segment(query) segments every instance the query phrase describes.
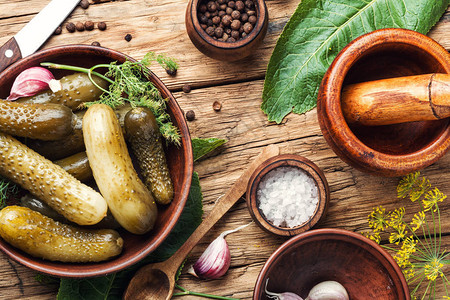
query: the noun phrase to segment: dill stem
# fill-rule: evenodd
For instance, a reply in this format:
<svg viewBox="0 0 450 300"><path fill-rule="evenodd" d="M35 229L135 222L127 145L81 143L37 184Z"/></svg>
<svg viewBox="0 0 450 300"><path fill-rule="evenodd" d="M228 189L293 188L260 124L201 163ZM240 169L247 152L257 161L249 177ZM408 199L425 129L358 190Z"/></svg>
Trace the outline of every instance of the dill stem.
<svg viewBox="0 0 450 300"><path fill-rule="evenodd" d="M52 63L48 62L43 62L39 65L53 69L60 69L73 71L86 73L87 74L93 74L109 82L109 83L113 83L115 82L111 79L107 77L102 74L92 70L99 67L109 67L109 65L97 65L90 69L86 68L68 65Z"/></svg>

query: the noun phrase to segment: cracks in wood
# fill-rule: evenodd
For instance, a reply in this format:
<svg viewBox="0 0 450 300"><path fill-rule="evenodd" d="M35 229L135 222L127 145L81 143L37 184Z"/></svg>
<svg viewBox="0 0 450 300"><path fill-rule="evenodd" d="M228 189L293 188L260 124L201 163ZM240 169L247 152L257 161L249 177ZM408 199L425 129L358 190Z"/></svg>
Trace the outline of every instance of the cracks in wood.
<svg viewBox="0 0 450 300"><path fill-rule="evenodd" d="M24 291L23 282L21 278L20 277L15 265L9 259L7 260L6 260L8 264L11 268L14 274L18 281L18 283L16 284L14 284L14 286L18 286L19 290L21 295L24 295Z"/></svg>

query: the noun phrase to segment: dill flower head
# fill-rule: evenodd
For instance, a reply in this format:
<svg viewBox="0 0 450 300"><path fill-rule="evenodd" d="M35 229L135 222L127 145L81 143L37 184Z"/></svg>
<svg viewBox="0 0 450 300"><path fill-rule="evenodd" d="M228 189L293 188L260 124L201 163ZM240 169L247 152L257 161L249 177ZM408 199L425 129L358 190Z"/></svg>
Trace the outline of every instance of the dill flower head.
<svg viewBox="0 0 450 300"><path fill-rule="evenodd" d="M431 190L427 193L422 201L424 206L424 210L426 211L435 208L432 210L436 211L438 207L437 206L438 202L442 202L447 196L438 190L440 189L435 188L434 190Z"/></svg>
<svg viewBox="0 0 450 300"><path fill-rule="evenodd" d="M425 213L424 211L420 211L414 215L410 224L412 232L413 231L415 231L420 228L425 224Z"/></svg>
<svg viewBox="0 0 450 300"><path fill-rule="evenodd" d="M368 217L368 221L370 228L372 228L375 232L378 231L384 231L387 226L387 215L385 210L386 209L381 206L377 206Z"/></svg>
<svg viewBox="0 0 450 300"><path fill-rule="evenodd" d="M425 264L424 268L424 272L427 278L432 281L435 281L438 275L443 276L443 274L442 269L444 265L443 264L440 260L439 258L433 258L433 259Z"/></svg>

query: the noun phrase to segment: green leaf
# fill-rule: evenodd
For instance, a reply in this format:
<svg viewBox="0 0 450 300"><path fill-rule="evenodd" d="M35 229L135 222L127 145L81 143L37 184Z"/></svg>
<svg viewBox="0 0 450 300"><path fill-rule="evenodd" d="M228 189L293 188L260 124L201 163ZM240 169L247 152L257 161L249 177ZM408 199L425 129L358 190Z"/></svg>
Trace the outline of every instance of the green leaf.
<svg viewBox="0 0 450 300"><path fill-rule="evenodd" d="M261 108L268 116L269 121L280 123L285 116L292 111L296 113L304 113L315 107L320 83L328 67L339 52L352 40L366 33L383 28L404 28L414 30L426 34L439 19L449 5L450 0L319 0L303 0L294 13L285 27L276 45L269 62L264 85Z"/></svg>
<svg viewBox="0 0 450 300"><path fill-rule="evenodd" d="M158 248L142 261L123 271L102 277L79 279L62 278L59 291L57 297L58 300L73 300L122 299L122 296L129 282L137 269L146 264L163 261L170 257L188 238L202 221L202 201L203 199L198 174L194 171L192 180L190 192L183 212L173 230L163 243Z"/></svg>
<svg viewBox="0 0 450 300"><path fill-rule="evenodd" d="M227 142L228 141L224 139L212 138L205 139L193 138L192 141L192 145L193 151L194 161L196 161L208 153L212 151Z"/></svg>

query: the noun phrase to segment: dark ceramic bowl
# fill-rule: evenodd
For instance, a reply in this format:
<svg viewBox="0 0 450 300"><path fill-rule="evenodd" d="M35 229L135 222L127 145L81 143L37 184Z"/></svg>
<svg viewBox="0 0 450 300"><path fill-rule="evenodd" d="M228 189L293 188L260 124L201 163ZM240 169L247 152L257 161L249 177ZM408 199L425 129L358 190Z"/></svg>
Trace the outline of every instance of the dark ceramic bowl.
<svg viewBox="0 0 450 300"><path fill-rule="evenodd" d="M318 229L306 232L292 238L280 246L269 258L263 267L257 279L253 295L254 300L270 299L265 295L265 286L268 278L267 290L271 292L293 292L305 299L313 286L323 281L333 280L343 285L347 291L350 299L355 300L372 299L395 300L410 300L410 295L406 281L400 269L392 257L376 243L357 233L339 229Z"/></svg>
<svg viewBox="0 0 450 300"><path fill-rule="evenodd" d="M266 34L269 21L268 11L264 0L254 0L257 19L253 29L246 37L234 42L228 42L217 40L208 35L204 29L202 28L197 16L201 0L190 0L187 6L185 20L186 29L190 39L199 51L212 58L225 61L235 61L246 57L252 54L256 48L260 45Z"/></svg>
<svg viewBox="0 0 450 300"><path fill-rule="evenodd" d="M274 234L282 236L293 236L310 229L318 223L325 215L330 196L329 186L324 174L320 168L312 162L304 157L292 154L283 154L271 158L262 163L253 173L248 183L246 195L247 204L250 214L255 222L263 229ZM305 172L315 182L318 192L318 203L312 216L304 223L292 228L274 225L264 214L259 207L259 203L257 195L258 186L267 174L280 167L295 167Z"/></svg>
<svg viewBox="0 0 450 300"><path fill-rule="evenodd" d="M440 45L428 37L413 31L402 29L382 29L364 35L356 39L344 48L335 59L324 76L319 92L317 109L319 122L324 137L330 146L341 159L356 168L362 171L382 176L401 176L424 168L435 162L450 149L450 118L433 121L420 121L392 125L376 126L349 125L344 118L341 107L341 93L344 86L355 83L391 78L432 73L450 73L450 54Z"/></svg>
<svg viewBox="0 0 450 300"><path fill-rule="evenodd" d="M159 246L169 234L176 223L185 205L189 193L193 168L193 158L189 130L181 110L171 93L158 77L151 73L149 80L161 91L163 97L168 99L168 111L174 124L179 128L182 138L181 147L169 146L167 152L168 163L174 187L175 196L170 206L159 206L159 215L153 230L144 235L133 235L123 230L119 231L124 240L123 252L117 257L108 261L96 263L69 263L53 262L35 258L11 246L0 238L0 249L11 258L35 270L52 275L66 277L77 277L98 276L116 272L134 264L145 257ZM9 94L10 89L15 78L20 72L30 67L37 66L42 62L51 62L88 67L102 63L109 63L113 61L122 62L133 59L119 52L105 48L81 45L69 45L43 50L23 59L4 70L0 75L0 98L6 98ZM67 75L69 71L51 70L56 78Z"/></svg>

